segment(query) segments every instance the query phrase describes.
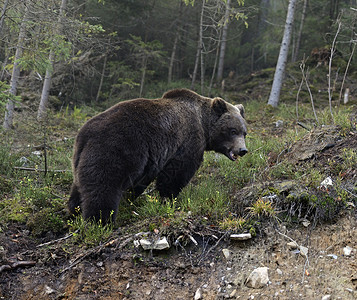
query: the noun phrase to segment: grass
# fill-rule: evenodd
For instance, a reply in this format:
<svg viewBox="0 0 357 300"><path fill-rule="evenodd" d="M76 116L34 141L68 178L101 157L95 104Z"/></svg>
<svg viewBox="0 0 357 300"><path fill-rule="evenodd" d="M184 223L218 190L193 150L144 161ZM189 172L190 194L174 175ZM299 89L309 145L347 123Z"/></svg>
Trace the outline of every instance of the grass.
<svg viewBox="0 0 357 300"><path fill-rule="evenodd" d="M86 222L80 217L72 219L65 213L70 185L72 181L71 160L75 132L94 111L89 108L75 108L72 112L69 108L52 116L45 131L42 126L34 123L30 126L20 125L17 130L11 133L1 132L0 153L0 222L5 225L15 222L29 228L33 235L41 236L49 232L60 232L69 231L74 233L73 242L93 246L107 239L116 226L122 226L142 220L148 220L143 231L173 226L180 228L188 225L186 221L195 219L200 223L218 227L223 230L244 231L253 231L262 219L277 220L284 207L290 219L301 214L320 215L322 219L333 218L346 201L351 201L351 195L342 188L345 170L355 170L357 162L357 154L355 149L346 149L340 154L340 162L331 161L326 169L319 169L310 164L298 166L282 158L294 142L303 138L308 132L295 123L300 120L313 129L316 123L309 103L299 103L299 119L296 115L295 102L281 103L277 109L272 109L258 101L249 101L245 106L249 131L246 141L250 153L233 163L220 154L211 152L205 153L203 164L191 182L180 194L176 200L161 200L155 191L143 195L133 202L123 199L119 207L119 218L116 224L105 225ZM292 180L312 193L287 197L272 189L260 188L255 190L239 212L234 209L244 204L238 203L236 197L242 194L242 189L248 185L284 180ZM356 129L350 118L352 107L341 107L334 115L334 121L340 128L341 138ZM15 169L24 165L24 157L29 168L44 168L44 155L33 155L33 146L43 143L45 135L47 146L47 161L49 170L64 170L60 172L28 172ZM320 191L320 183L329 173L337 177L337 184L333 191ZM331 124L332 120L328 109L318 110L319 124ZM277 194L280 202L275 204L263 196L266 191ZM283 126L278 128L273 124L279 120L283 120Z"/></svg>

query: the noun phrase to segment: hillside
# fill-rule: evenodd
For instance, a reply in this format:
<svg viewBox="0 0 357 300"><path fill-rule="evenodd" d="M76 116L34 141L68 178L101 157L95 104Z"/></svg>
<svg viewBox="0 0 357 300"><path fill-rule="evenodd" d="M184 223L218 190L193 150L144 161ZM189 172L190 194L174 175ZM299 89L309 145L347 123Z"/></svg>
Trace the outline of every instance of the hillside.
<svg viewBox="0 0 357 300"><path fill-rule="evenodd" d="M32 101L23 102L17 113L16 131L1 132L0 163L0 298L5 299L310 299L355 299L357 295L357 102L352 91L348 105L340 105L334 100L333 120L329 113L323 72L317 72L312 88L318 120L315 120L306 86L299 89L298 71L292 68L288 72L280 105L276 110L265 105L271 82L271 69L247 76L226 78L225 90L215 92L233 103L244 102L249 132L247 138L248 154L235 163L215 153L206 153L204 163L191 182L175 200L161 202L155 190L150 187L136 202L122 201L117 223L110 226L84 223L82 219L69 216L65 207L72 178L70 169L73 140L78 129L88 118L104 108L79 107L52 112L47 124L40 124L33 120ZM258 267L268 267L269 281L260 288L249 288L246 283L249 274ZM134 241L155 241L164 237L171 247L167 250L145 250ZM230 235L250 232L252 238L242 241L233 240ZM348 84L353 92L355 84L352 79ZM296 96L299 90L300 97L297 105ZM338 99L338 87L333 99Z"/></svg>

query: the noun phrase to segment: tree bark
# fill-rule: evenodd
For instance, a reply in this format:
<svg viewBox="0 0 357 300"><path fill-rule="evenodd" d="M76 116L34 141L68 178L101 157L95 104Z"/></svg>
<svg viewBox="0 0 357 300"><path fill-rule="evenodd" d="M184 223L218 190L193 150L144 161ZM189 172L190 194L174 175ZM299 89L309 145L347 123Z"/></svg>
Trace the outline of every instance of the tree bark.
<svg viewBox="0 0 357 300"><path fill-rule="evenodd" d="M222 37L221 41L219 59L217 73L217 81L221 81L223 77L224 62L227 39L228 29L230 10L230 6L231 0L227 0L226 5L226 7L224 19L224 25L222 31Z"/></svg>
<svg viewBox="0 0 357 300"><path fill-rule="evenodd" d="M3 25L3 22L5 18L5 13L7 9L8 1L9 0L5 0L3 7L2 14L1 12L0 25L0 33L1 33Z"/></svg>
<svg viewBox="0 0 357 300"><path fill-rule="evenodd" d="M193 90L197 75L198 67L199 62L203 46L203 17L205 5L205 0L203 0L202 3L202 7L200 16L199 33L197 45L196 57L195 62L193 74L192 77L191 88Z"/></svg>
<svg viewBox="0 0 357 300"><path fill-rule="evenodd" d="M281 45L278 59L274 76L271 92L269 97L268 104L274 107L278 106L283 79L286 67L287 60L292 31L292 29L294 18L294 12L297 0L290 0L289 3L284 32L284 33Z"/></svg>
<svg viewBox="0 0 357 300"><path fill-rule="evenodd" d="M49 56L50 67L47 68L46 71L41 97L41 98L38 110L37 118L38 120L42 120L46 117L47 113L46 113L51 85L51 83L53 71L55 59L55 55L53 50L51 48ZM67 0L62 0L61 3L58 19L58 23L57 26L61 26L62 22L62 19L67 6ZM59 30L55 30L56 35Z"/></svg>
<svg viewBox="0 0 357 300"><path fill-rule="evenodd" d="M304 0L302 13L301 18L301 20L298 34L296 44L295 50L292 62L296 62L296 61L298 57L299 51L300 49L301 39L303 28L305 18L306 14L307 0Z"/></svg>
<svg viewBox="0 0 357 300"><path fill-rule="evenodd" d="M175 59L176 54L177 44L179 39L179 35L178 30L176 33L174 42L173 47L171 54L169 66L168 73L168 83L171 83L172 79L172 75L173 67Z"/></svg>
<svg viewBox="0 0 357 300"><path fill-rule="evenodd" d="M26 26L28 22L28 13L29 15L28 7L30 0L25 1L25 10L24 17L22 21L20 26L18 40L14 60L12 74L10 82L10 89L9 93L16 96L18 83L19 81L21 68L20 70L19 60L22 58L24 44L26 35ZM8 130L13 128L13 117L15 104L12 99L8 99L8 101L6 105L5 116L3 124L4 129Z"/></svg>
<svg viewBox="0 0 357 300"><path fill-rule="evenodd" d="M108 54L106 53L104 57L104 59L102 71L99 85L96 97L96 100L94 101L98 102L102 87L105 75L105 71L106 67Z"/></svg>

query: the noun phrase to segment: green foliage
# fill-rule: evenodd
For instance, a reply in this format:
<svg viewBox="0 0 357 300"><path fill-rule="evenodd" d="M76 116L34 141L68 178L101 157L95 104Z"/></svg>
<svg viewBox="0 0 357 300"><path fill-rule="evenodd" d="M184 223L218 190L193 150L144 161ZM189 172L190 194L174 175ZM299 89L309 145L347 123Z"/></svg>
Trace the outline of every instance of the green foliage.
<svg viewBox="0 0 357 300"><path fill-rule="evenodd" d="M10 85L9 85L2 81L0 81L0 111L2 111L2 109L6 104L9 100L14 101L12 102L18 103L21 99L21 97L19 96L14 96L14 95L10 93Z"/></svg>
<svg viewBox="0 0 357 300"><path fill-rule="evenodd" d="M267 199L260 198L254 202L252 206L248 208L249 212L249 213L253 218L257 218L259 219L263 217L274 218L272 219L277 219L277 213L271 201Z"/></svg>
<svg viewBox="0 0 357 300"><path fill-rule="evenodd" d="M245 226L247 222L246 219L242 218L243 217L238 218L230 216L223 219L223 220L219 222L219 227L224 230L229 230L233 231L242 230Z"/></svg>
<svg viewBox="0 0 357 300"><path fill-rule="evenodd" d="M176 206L177 204L177 199L163 201L158 197L160 196L153 194L155 195L145 195L145 202L142 206L138 207L138 212L140 216L144 216L145 218L158 217L156 216L167 217L173 217L174 214L177 209L180 209Z"/></svg>
<svg viewBox="0 0 357 300"><path fill-rule="evenodd" d="M68 220L69 229L73 236L72 242L76 243L90 247L96 246L103 242L107 241L113 231L113 225L114 224L110 223L103 225L101 221L97 222L93 221L85 221L82 216L78 216L73 219Z"/></svg>

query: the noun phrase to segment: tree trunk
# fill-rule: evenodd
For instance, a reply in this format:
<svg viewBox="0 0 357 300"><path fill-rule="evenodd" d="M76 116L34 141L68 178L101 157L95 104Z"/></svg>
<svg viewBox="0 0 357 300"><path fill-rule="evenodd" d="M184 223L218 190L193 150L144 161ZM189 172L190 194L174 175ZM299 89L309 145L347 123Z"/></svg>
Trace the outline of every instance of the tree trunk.
<svg viewBox="0 0 357 300"><path fill-rule="evenodd" d="M2 14L1 12L0 25L0 33L1 33L3 25L3 22L5 18L5 13L7 9L8 1L9 0L5 0L3 7Z"/></svg>
<svg viewBox="0 0 357 300"><path fill-rule="evenodd" d="M18 40L16 48L11 79L10 84L10 94L16 96L18 83L19 81L21 68L20 70L19 60L22 58L24 44L26 35L26 26L28 22L28 15L29 13L28 8L30 0L27 0L25 4L25 10L24 17L22 21L20 26ZM13 100L9 99L6 105L5 116L3 124L3 128L7 130L13 128L13 117L15 104Z"/></svg>
<svg viewBox="0 0 357 300"><path fill-rule="evenodd" d="M294 55L293 57L292 62L296 62L298 57L300 47L302 32L305 18L306 14L307 0L304 0L302 13L301 18L301 20L298 34L296 44Z"/></svg>
<svg viewBox="0 0 357 300"><path fill-rule="evenodd" d="M38 120L42 120L46 117L46 113L51 85L51 83L53 71L55 59L55 55L52 49L50 51L49 57L50 67L47 68L46 71L41 97L41 98L38 110L37 118ZM58 24L55 26L61 26L62 22L62 18L66 9L67 5L67 0L62 0L61 3L58 20ZM55 34L57 34L59 30L55 30Z"/></svg>
<svg viewBox="0 0 357 300"><path fill-rule="evenodd" d="M223 77L224 62L226 46L227 42L227 37L229 20L230 10L230 4L231 0L227 0L226 5L226 7L224 19L224 25L222 31L222 36L220 48L220 52L218 65L217 74L217 81L221 81Z"/></svg>
<svg viewBox="0 0 357 300"><path fill-rule="evenodd" d="M99 85L96 97L96 100L94 101L98 102L99 100L99 98L101 91L104 79L106 66L107 62L107 56L109 55L105 54L104 58L103 67L102 71Z"/></svg>
<svg viewBox="0 0 357 300"><path fill-rule="evenodd" d="M142 97L144 85L146 74L146 70L147 66L148 56L145 54L144 54L142 62L142 74L140 88L139 97Z"/></svg>
<svg viewBox="0 0 357 300"><path fill-rule="evenodd" d="M277 107L279 102L280 93L286 66L290 41L291 37L294 18L294 13L296 2L298 0L290 0L289 3L284 33L281 45L280 50L273 81L271 92L269 97L268 104L274 107Z"/></svg>
<svg viewBox="0 0 357 300"><path fill-rule="evenodd" d="M169 66L168 73L168 83L171 83L172 79L172 75L173 67L175 59L176 53L177 45L179 38L179 33L177 30L177 34L176 32L173 48L171 54Z"/></svg>
<svg viewBox="0 0 357 300"><path fill-rule="evenodd" d="M202 6L200 18L199 30L199 34L197 46L196 56L193 74L192 77L191 88L193 90L197 75L198 67L199 62L203 46L203 16L205 5L205 0L202 1Z"/></svg>

